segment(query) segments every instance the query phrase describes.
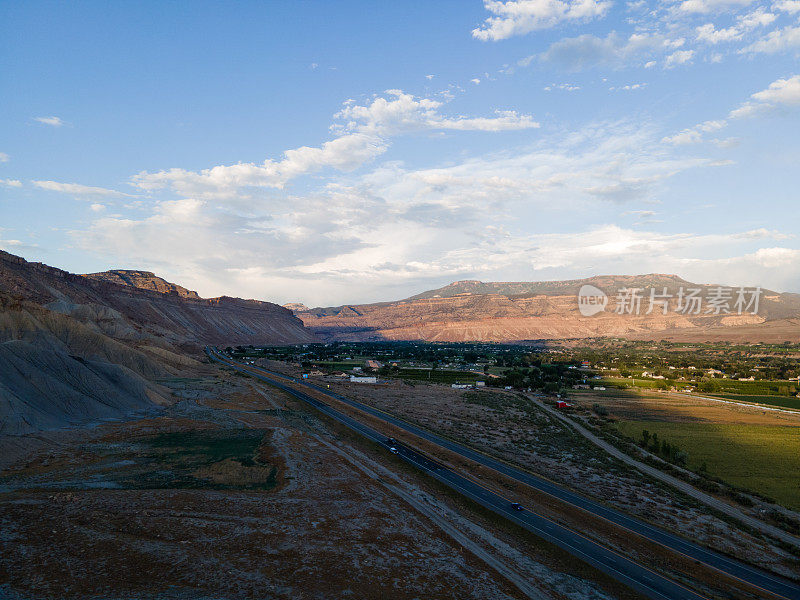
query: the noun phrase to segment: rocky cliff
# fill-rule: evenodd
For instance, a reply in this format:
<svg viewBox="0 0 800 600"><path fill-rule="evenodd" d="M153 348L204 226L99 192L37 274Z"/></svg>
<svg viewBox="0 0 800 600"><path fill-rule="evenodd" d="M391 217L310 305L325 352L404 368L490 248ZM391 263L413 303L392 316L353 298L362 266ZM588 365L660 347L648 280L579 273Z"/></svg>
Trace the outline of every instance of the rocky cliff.
<svg viewBox="0 0 800 600"><path fill-rule="evenodd" d="M299 310L294 311L309 328L326 340L357 341L393 340L462 341L482 341L503 342L548 339L566 339L602 337L653 338L680 338L692 334L698 339L737 339L739 333L747 336L741 341L769 341L800 340L800 296L796 294L779 294L765 290L761 292L758 313L754 315L745 310L740 316L733 308L734 297L731 301L731 313L707 314L704 307L699 315L676 310L678 290L699 289L705 298L718 286L693 284L674 275L650 274L649 275L596 277L582 280L539 282L496 282L462 281L416 295L402 301ZM605 310L593 316L583 316L578 309L577 295L583 285L590 285L608 293L608 304ZM639 314L617 314L617 291L624 288L639 288L644 290ZM659 304L648 315L649 289L671 295L667 315Z"/></svg>
<svg viewBox="0 0 800 600"><path fill-rule="evenodd" d="M195 293L143 271L119 271L82 277L0 251L0 436L12 436L140 411L148 411L170 400L158 383L159 378L180 374L197 363L188 354L199 354L204 344L285 344L312 341L316 339L290 311L272 303L230 298L200 299Z"/></svg>
<svg viewBox="0 0 800 600"><path fill-rule="evenodd" d="M0 252L0 291L38 304L51 310L72 316L84 322L89 322L113 337L135 340L150 337L163 339L178 347L195 348L207 344L284 344L314 341L314 335L303 327L303 323L288 310L273 303L228 297L205 299L192 296L188 290L163 281L166 292L150 289L155 283L153 278L112 276L108 277L77 275L39 263L32 263L8 253ZM145 283L145 287L137 287L136 282ZM116 271L111 273L132 273Z"/></svg>
<svg viewBox="0 0 800 600"><path fill-rule="evenodd" d="M100 281L105 281L155 291L162 293L174 293L183 298L200 299L199 295L195 291L189 290L179 285L167 281L151 272L134 270L111 270L109 271L82 275L85 277Z"/></svg>

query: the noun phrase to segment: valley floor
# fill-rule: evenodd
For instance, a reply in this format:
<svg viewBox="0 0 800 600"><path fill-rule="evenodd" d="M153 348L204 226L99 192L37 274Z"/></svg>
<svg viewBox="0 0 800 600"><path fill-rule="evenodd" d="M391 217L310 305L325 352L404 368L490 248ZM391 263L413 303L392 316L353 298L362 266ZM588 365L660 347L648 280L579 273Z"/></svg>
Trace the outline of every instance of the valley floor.
<svg viewBox="0 0 800 600"><path fill-rule="evenodd" d="M0 472L0 597L16 599L77 598L127 599L272 598L605 598L634 596L603 576L532 540L520 540L478 516L465 516L401 464L335 428L286 395L229 373L209 369L192 378L175 378L159 382L172 392L175 403L157 415L39 437L24 459L14 460Z"/></svg>

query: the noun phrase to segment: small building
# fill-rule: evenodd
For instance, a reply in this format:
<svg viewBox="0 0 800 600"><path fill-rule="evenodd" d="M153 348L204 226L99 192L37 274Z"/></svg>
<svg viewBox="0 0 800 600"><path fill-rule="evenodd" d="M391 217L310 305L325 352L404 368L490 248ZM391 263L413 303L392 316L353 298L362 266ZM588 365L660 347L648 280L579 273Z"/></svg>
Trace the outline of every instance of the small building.
<svg viewBox="0 0 800 600"><path fill-rule="evenodd" d="M467 384L453 383L452 385L451 383L451 388L456 389L467 389L473 386Z"/></svg>
<svg viewBox="0 0 800 600"><path fill-rule="evenodd" d="M561 409L566 408L570 406L567 402L562 400L558 400L556 403L556 407Z"/></svg>
<svg viewBox="0 0 800 600"><path fill-rule="evenodd" d="M485 381L476 381L475 383L475 387L483 387L486 385Z"/></svg>
<svg viewBox="0 0 800 600"><path fill-rule="evenodd" d="M587 390L591 388L590 387L588 384L576 384L572 386L574 390L575 389L583 389Z"/></svg>
<svg viewBox="0 0 800 600"><path fill-rule="evenodd" d="M377 378L374 376L362 376L350 375L350 382L357 383L369 383L373 384L377 383Z"/></svg>
<svg viewBox="0 0 800 600"><path fill-rule="evenodd" d="M593 389L597 391L605 391L606 389L606 387L602 386L595 386Z"/></svg>
<svg viewBox="0 0 800 600"><path fill-rule="evenodd" d="M372 369L378 369L382 367L383 363L380 362L375 360L367 360L366 363L366 367Z"/></svg>

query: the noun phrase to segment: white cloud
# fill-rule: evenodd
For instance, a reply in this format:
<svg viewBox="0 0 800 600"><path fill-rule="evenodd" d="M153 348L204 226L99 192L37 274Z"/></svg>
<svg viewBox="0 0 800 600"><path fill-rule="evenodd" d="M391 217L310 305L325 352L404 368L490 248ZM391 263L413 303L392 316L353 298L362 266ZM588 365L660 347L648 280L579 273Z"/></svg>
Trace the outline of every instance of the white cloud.
<svg viewBox="0 0 800 600"><path fill-rule="evenodd" d="M696 28L697 36L699 40L707 42L711 44L717 44L723 42L727 42L740 39L742 35L741 31L735 27L731 27L717 30L713 23L708 23Z"/></svg>
<svg viewBox="0 0 800 600"><path fill-rule="evenodd" d="M778 17L774 14L766 11L763 6L745 15L740 15L737 19L738 26L742 29L749 30L759 27L767 26L774 22Z"/></svg>
<svg viewBox="0 0 800 600"><path fill-rule="evenodd" d="M800 105L800 75L796 75L786 79L779 79L770 84L768 88L752 95L752 98L760 102L772 104L795 105Z"/></svg>
<svg viewBox="0 0 800 600"><path fill-rule="evenodd" d="M771 83L767 89L752 94L751 99L730 112L727 119L711 120L683 130L677 134L662 138L662 142L673 145L683 145L699 143L705 141L704 134L721 130L729 125L729 120L749 117L754 115L771 111L781 107L800 106L800 74L784 79L779 79ZM735 138L725 140L714 140L721 147L729 147L736 144Z"/></svg>
<svg viewBox="0 0 800 600"><path fill-rule="evenodd" d="M678 65L683 65L691 62L695 54L695 50L679 50L667 56L665 62L665 68L671 68Z"/></svg>
<svg viewBox="0 0 800 600"><path fill-rule="evenodd" d="M42 189L75 195L76 196L95 196L118 197L131 196L115 190L72 183L65 183L53 181L41 180L35 180L31 182L35 186Z"/></svg>
<svg viewBox="0 0 800 600"><path fill-rule="evenodd" d="M684 145L698 143L703 141L703 134L719 130L725 127L728 123L724 120L712 120L699 124L692 128L688 128L672 136L663 137L662 142L674 145Z"/></svg>
<svg viewBox="0 0 800 600"><path fill-rule="evenodd" d="M282 188L292 179L327 167L346 172L353 170L372 160L386 151L393 136L428 131L473 131L496 132L536 128L540 125L531 116L509 111L496 111L493 117L446 116L438 112L445 102L428 98L418 98L398 90L388 90L384 96L376 97L369 103L361 105L349 100L334 117L336 121L331 130L339 136L317 147L304 147L285 151L282 160L266 159L262 164L248 163L217 166L197 172L174 168L154 173L141 172L132 179L142 189L150 191L169 187L180 194L198 197L233 198L241 188L254 187Z"/></svg>
<svg viewBox="0 0 800 600"><path fill-rule="evenodd" d="M613 86L609 87L609 91L632 91L642 89L647 86L647 83L637 83L633 84L628 84L621 86Z"/></svg>
<svg viewBox="0 0 800 600"><path fill-rule="evenodd" d="M800 12L800 0L779 0L773 4L773 10L775 10L792 14Z"/></svg>
<svg viewBox="0 0 800 600"><path fill-rule="evenodd" d="M582 88L578 85L566 83L557 84L553 83L543 88L544 91L552 91L556 90L569 91L577 91Z"/></svg>
<svg viewBox="0 0 800 600"><path fill-rule="evenodd" d="M436 75L429 74L424 77L428 80L432 80L435 76Z"/></svg>
<svg viewBox="0 0 800 600"><path fill-rule="evenodd" d="M535 59L556 64L571 71L597 66L605 66L620 67L634 61L638 62L651 56L679 46L683 43L682 39L675 40L659 34L634 33L625 38L613 31L605 37L599 37L589 34L585 34L572 38L566 38L554 43L544 52L538 55L534 55L520 61L520 66L526 66Z"/></svg>
<svg viewBox="0 0 800 600"><path fill-rule="evenodd" d="M680 10L687 13L705 13L716 12L733 7L744 6L752 4L754 0L683 0L679 6Z"/></svg>
<svg viewBox="0 0 800 600"><path fill-rule="evenodd" d="M13 179L0 179L0 184L10 187L21 187L23 183L19 180Z"/></svg>
<svg viewBox="0 0 800 600"><path fill-rule="evenodd" d="M488 17L482 26L473 30L472 35L477 39L485 41L489 40L496 41L542 29L549 28L568 21L583 22L599 17L603 17L613 3L607 0L509 0L505 2L496 0L484 0L484 7L495 16Z"/></svg>
<svg viewBox="0 0 800 600"><path fill-rule="evenodd" d="M6 153L2 152L0 152L0 162L4 163L9 161L10 160L10 156Z"/></svg>
<svg viewBox="0 0 800 600"><path fill-rule="evenodd" d="M66 124L61 118L55 116L43 116L41 117L35 117L34 120L40 123L48 125L55 127L60 127Z"/></svg>
<svg viewBox="0 0 800 600"><path fill-rule="evenodd" d="M759 113L768 112L781 107L800 106L800 74L784 79L779 79L771 83L768 88L759 92L752 94L750 101L746 102L729 114L729 118L739 118L748 117Z"/></svg>
<svg viewBox="0 0 800 600"><path fill-rule="evenodd" d="M740 50L741 53L761 53L772 54L796 48L800 48L800 26L796 27L788 26L781 29L777 29L770 32L761 39Z"/></svg>
<svg viewBox="0 0 800 600"><path fill-rule="evenodd" d="M712 44L716 44L724 42L728 42L741 39L745 33L759 27L767 26L776 20L776 15L765 11L764 7L761 7L749 13L738 16L734 25L723 29L716 29L713 23L708 23L696 28L697 35L697 39Z"/></svg>

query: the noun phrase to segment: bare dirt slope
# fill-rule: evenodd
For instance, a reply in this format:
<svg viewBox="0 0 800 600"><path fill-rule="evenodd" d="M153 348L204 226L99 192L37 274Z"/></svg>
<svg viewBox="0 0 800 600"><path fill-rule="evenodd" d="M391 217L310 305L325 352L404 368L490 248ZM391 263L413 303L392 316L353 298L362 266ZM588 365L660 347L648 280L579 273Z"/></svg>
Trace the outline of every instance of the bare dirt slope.
<svg viewBox="0 0 800 600"><path fill-rule="evenodd" d="M117 282L97 277L87 278L0 252L0 449L4 446L2 438L122 416L136 411L151 410L167 402L157 380L193 367L196 362L186 354L199 353L206 343L262 343L277 344L313 341L314 337L290 311L271 303L232 298L202 299L187 290L141 272L116 272Z"/></svg>

